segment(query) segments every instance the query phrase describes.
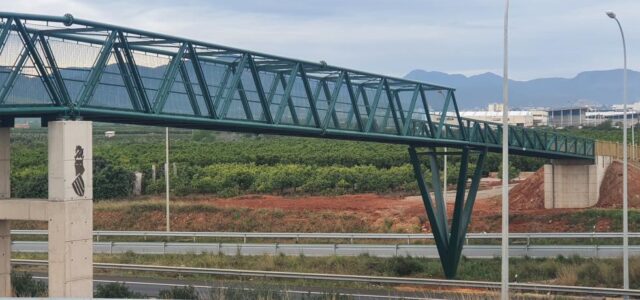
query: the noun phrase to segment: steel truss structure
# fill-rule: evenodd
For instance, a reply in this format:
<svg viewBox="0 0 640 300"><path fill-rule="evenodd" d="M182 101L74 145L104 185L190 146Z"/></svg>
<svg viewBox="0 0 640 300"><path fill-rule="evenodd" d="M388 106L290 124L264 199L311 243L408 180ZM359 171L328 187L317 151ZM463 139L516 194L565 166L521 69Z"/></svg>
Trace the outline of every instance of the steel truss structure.
<svg viewBox="0 0 640 300"><path fill-rule="evenodd" d="M409 153L411 161L428 217L445 275L448 279L455 277L465 239L481 177L487 152L486 148L474 150L464 146L459 153L445 153L449 155L460 155L460 168L456 185L454 208L450 227L448 223L446 195L443 194L443 185L439 171L437 155L445 155L441 152L437 152L434 147L425 152L418 152L415 147L409 146ZM433 191L433 200L430 194L423 170L421 156L428 157L431 176L431 187ZM475 166L468 191L466 190L469 167L475 153L476 157L474 162Z"/></svg>
<svg viewBox="0 0 640 300"><path fill-rule="evenodd" d="M404 144L414 147L429 147L434 154L439 146L462 149L462 159L468 160L470 152L500 152L503 128L500 124L461 118L453 88L369 73L318 63L298 60L118 26L77 19L68 14L62 17L9 13L0 14L0 125L12 125L16 117L40 117L45 121L55 119L82 119L107 122L246 132ZM594 160L594 144L592 140L518 127L509 127L510 151L516 155ZM464 237L476 191L470 191L465 209L455 210L453 221L457 225L447 232L441 211L430 206L425 182L418 176L420 165L415 149L410 151L433 228L439 230L438 243L448 277L454 276L461 246L458 240ZM464 184L460 184L459 194L464 194ZM459 178L466 177L466 166Z"/></svg>

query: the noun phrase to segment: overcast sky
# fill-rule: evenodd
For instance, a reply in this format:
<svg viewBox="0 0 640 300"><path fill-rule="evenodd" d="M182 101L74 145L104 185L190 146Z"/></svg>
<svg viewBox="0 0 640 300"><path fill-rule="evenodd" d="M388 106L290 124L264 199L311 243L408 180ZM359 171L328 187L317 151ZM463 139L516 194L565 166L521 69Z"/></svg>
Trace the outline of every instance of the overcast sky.
<svg viewBox="0 0 640 300"><path fill-rule="evenodd" d="M472 75L487 72L502 73L503 0L497 0L259 0L175 0L167 1L87 0L23 0L19 1L3 1L2 10L57 15L72 13L75 17L198 39L214 43L314 61L325 60L330 64L398 76L402 76L415 69ZM604 10L614 10L623 24L627 38L630 68L640 69L640 0L512 0L510 20L510 74L512 78L522 80L544 77L572 77L580 71L622 68L622 54L620 37L616 23L605 16Z"/></svg>

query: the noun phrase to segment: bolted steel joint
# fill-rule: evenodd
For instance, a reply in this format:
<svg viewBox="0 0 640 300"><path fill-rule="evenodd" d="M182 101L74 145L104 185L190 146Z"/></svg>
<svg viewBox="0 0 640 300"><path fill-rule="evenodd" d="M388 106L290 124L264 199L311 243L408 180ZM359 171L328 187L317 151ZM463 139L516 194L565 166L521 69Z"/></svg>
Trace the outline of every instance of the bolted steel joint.
<svg viewBox="0 0 640 300"><path fill-rule="evenodd" d="M74 21L74 18L72 14L68 13L67 12L64 16L65 20L63 24L68 27L69 26L73 25Z"/></svg>

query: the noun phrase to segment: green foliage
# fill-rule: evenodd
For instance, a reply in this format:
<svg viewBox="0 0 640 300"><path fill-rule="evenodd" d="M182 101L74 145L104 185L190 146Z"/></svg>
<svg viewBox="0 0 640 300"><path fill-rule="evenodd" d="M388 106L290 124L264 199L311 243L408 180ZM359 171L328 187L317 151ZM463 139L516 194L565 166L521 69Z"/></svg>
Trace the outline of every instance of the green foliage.
<svg viewBox="0 0 640 300"><path fill-rule="evenodd" d="M163 290L159 292L159 298L164 299L198 299L198 293L193 286L185 286L181 287L173 287L168 290Z"/></svg>
<svg viewBox="0 0 640 300"><path fill-rule="evenodd" d="M115 282L113 283L101 284L97 286L96 291L94 294L94 298L117 298L121 299L132 298L143 298L142 294L131 291L124 283Z"/></svg>
<svg viewBox="0 0 640 300"><path fill-rule="evenodd" d="M370 192L384 193L393 192L416 192L417 188L405 146L362 142L355 142L321 139L229 134L207 131L171 130L171 162L177 164L177 176L171 175L171 193L179 195L202 193L215 194L221 196L234 196L248 193L309 194L336 194ZM143 172L143 194L158 194L165 193L164 166L164 129L151 127L106 125L96 124L96 132L116 127L117 136L107 140L99 134L94 135L94 198L99 199L126 198L131 194L133 185L133 172ZM12 148L12 189L16 197L46 198L47 193L46 130L14 130ZM545 163L544 159L512 156L511 164L518 171L535 171ZM453 185L457 181L460 159L458 155L449 155L448 183ZM498 170L501 160L499 154L492 153L487 156L485 172ZM156 166L156 181L152 180L152 165ZM438 157L439 162L442 167L442 157ZM425 166L424 171L429 173L429 168Z"/></svg>
<svg viewBox="0 0 640 300"><path fill-rule="evenodd" d="M11 187L13 196L17 198L47 198L48 194L48 180L47 167L40 165L36 165L32 166L26 166L22 168L12 168L11 180L12 184Z"/></svg>
<svg viewBox="0 0 640 300"><path fill-rule="evenodd" d="M98 200L103 199L119 198L128 196L132 192L134 176L132 172L121 166L115 164L101 157L94 157L94 198Z"/></svg>
<svg viewBox="0 0 640 300"><path fill-rule="evenodd" d="M410 257L396 256L387 261L389 269L393 272L394 276L408 276L423 272L425 267L417 260Z"/></svg>
<svg viewBox="0 0 640 300"><path fill-rule="evenodd" d="M13 292L16 297L47 297L47 283L33 279L32 275L28 273L17 273L13 272L15 273L11 273L11 281L13 288Z"/></svg>
<svg viewBox="0 0 640 300"><path fill-rule="evenodd" d="M594 127L595 129L600 130L608 130L612 128L612 122L611 120L607 120L603 122Z"/></svg>
<svg viewBox="0 0 640 300"><path fill-rule="evenodd" d="M512 180L518 177L520 172L516 167L511 164L510 164L508 172L509 172L509 180ZM502 166L501 164L498 170L498 178L502 179Z"/></svg>

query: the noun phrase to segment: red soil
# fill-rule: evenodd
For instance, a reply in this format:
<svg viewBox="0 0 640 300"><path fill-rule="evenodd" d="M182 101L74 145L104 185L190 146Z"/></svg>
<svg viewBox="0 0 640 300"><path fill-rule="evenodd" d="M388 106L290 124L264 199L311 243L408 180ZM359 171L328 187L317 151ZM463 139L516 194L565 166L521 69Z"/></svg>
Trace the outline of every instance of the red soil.
<svg viewBox="0 0 640 300"><path fill-rule="evenodd" d="M544 209L544 168L540 168L537 172L527 178L511 189L509 196L510 209L515 211L537 209Z"/></svg>
<svg viewBox="0 0 640 300"><path fill-rule="evenodd" d="M623 173L622 163L615 161L607 170L600 189L600 197L596 207L607 208L618 208L622 207ZM640 168L634 164L630 164L628 167L628 183L629 207L640 208Z"/></svg>

